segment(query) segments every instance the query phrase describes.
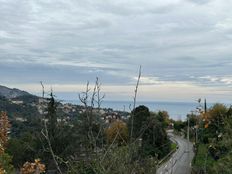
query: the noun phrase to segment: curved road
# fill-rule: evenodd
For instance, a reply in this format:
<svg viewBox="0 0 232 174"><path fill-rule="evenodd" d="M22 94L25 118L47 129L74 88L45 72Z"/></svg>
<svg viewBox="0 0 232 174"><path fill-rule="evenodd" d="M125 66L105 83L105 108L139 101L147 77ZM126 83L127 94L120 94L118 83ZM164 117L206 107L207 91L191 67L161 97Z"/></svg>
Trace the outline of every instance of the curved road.
<svg viewBox="0 0 232 174"><path fill-rule="evenodd" d="M190 174L191 172L190 170L191 162L194 156L192 143L187 141L187 140L175 135L171 133L169 133L170 139L178 144L179 147L176 152L172 155L170 159L159 167L157 171L157 174Z"/></svg>

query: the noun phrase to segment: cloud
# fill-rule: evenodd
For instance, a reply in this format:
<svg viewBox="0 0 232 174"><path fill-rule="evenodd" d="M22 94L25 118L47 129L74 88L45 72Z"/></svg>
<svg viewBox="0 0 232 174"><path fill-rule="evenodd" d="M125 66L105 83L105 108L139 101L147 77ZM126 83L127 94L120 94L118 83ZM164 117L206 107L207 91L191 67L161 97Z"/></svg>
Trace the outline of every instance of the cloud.
<svg viewBox="0 0 232 174"><path fill-rule="evenodd" d="M177 85L190 84L206 87L228 88L231 84L231 76L230 71L232 63L231 58L231 17L232 13L230 9L232 3L225 0L172 0L162 1L126 0L110 1L100 0L96 1L84 0L58 0L55 4L53 0L29 1L2 0L0 8L0 75L2 83L8 84L19 83L36 83L42 80L56 84L71 84L76 83L83 84L88 80L93 81L98 75L106 85L131 85L137 82L135 78L139 65L142 65L142 73L141 84L146 85L167 85L172 83Z"/></svg>
<svg viewBox="0 0 232 174"><path fill-rule="evenodd" d="M163 82L158 79L160 78L156 77L146 77L144 76L140 78L140 83L143 84L162 84ZM135 80L139 78L138 77L134 77Z"/></svg>
<svg viewBox="0 0 232 174"><path fill-rule="evenodd" d="M223 87L224 88L218 87L211 87L201 86L194 84L190 82L183 83L176 83L168 82L163 84L142 84L139 86L138 95L137 97L138 101L185 101L192 102L199 98L207 98L211 102L218 102L222 101L227 102L231 100L231 92L232 92L231 88ZM85 84L53 84L45 83L45 90L48 95L52 87L54 92L58 99L73 100L78 100L78 94L85 90L86 86ZM103 84L101 88L101 92L106 95L105 100L123 100L127 101L129 100L133 100L135 85L105 85ZM41 88L40 84L21 84L11 84L10 87L14 87L17 86L21 89L28 91L35 94L40 95ZM91 83L89 88L93 89L93 83Z"/></svg>
<svg viewBox="0 0 232 174"><path fill-rule="evenodd" d="M204 77L198 77L201 79L205 80L209 80L211 82L216 82L220 80L218 77L206 76L202 76Z"/></svg>
<svg viewBox="0 0 232 174"><path fill-rule="evenodd" d="M215 26L216 31L220 32L221 33L226 33L227 36L232 36L232 18L226 18L223 20L218 22Z"/></svg>
<svg viewBox="0 0 232 174"><path fill-rule="evenodd" d="M211 0L188 0L191 2L202 5L203 4L209 3Z"/></svg>

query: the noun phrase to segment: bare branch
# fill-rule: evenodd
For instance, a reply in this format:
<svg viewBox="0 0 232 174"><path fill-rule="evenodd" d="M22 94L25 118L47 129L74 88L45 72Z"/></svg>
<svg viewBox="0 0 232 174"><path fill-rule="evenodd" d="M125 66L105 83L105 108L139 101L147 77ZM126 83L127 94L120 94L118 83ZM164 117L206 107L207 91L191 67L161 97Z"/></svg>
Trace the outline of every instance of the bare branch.
<svg viewBox="0 0 232 174"><path fill-rule="evenodd" d="M133 113L136 106L137 94L140 80L141 76L141 65L140 65L138 77L137 82L134 93L133 109L132 111L133 111L131 114L131 127L130 138L132 141L133 134L133 130L134 124L133 126L134 122L134 113Z"/></svg>
<svg viewBox="0 0 232 174"><path fill-rule="evenodd" d="M115 136L113 141L110 145L109 148L108 148L103 156L103 158L101 160L101 164L105 158L107 154L114 144L116 140L119 135L119 131L118 130L116 136Z"/></svg>
<svg viewBox="0 0 232 174"><path fill-rule="evenodd" d="M44 91L44 86L42 81L40 81L40 83L42 87L42 98L44 98L45 90Z"/></svg>

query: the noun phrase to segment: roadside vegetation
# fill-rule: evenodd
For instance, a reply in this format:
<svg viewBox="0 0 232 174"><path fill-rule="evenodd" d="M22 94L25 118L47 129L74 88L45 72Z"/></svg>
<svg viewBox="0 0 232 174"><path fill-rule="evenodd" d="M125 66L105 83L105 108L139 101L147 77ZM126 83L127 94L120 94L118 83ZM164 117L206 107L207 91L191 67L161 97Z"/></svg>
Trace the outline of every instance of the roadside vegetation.
<svg viewBox="0 0 232 174"><path fill-rule="evenodd" d="M203 105L199 99L195 112L193 112L187 116L189 120L189 127L190 139L194 144L195 156L192 163L192 172L195 174L201 173L206 174L230 174L232 170L232 147L232 108L220 103L217 103L212 106L213 107L207 108L206 100ZM188 120L184 121L175 121L174 126L175 131L184 136L187 137Z"/></svg>

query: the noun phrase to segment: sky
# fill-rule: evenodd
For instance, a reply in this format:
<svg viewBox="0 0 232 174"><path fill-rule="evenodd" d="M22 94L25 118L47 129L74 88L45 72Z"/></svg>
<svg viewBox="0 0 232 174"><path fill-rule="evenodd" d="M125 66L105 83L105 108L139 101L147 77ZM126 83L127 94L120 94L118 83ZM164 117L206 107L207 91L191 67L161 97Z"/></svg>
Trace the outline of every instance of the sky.
<svg viewBox="0 0 232 174"><path fill-rule="evenodd" d="M0 0L0 83L9 87L19 88L38 95L41 90L40 81L44 82L47 92L52 88L54 92L59 98L72 100L78 98L78 93L85 90L85 86L88 80L92 87L97 76L102 84L101 90L106 96L105 100L132 100L137 79L139 66L143 66L138 93L138 100L145 101L194 101L199 98L206 98L212 102L230 102L232 98L232 10L232 1L224 0L29 0Z"/></svg>

